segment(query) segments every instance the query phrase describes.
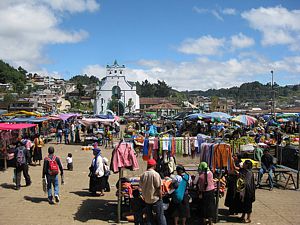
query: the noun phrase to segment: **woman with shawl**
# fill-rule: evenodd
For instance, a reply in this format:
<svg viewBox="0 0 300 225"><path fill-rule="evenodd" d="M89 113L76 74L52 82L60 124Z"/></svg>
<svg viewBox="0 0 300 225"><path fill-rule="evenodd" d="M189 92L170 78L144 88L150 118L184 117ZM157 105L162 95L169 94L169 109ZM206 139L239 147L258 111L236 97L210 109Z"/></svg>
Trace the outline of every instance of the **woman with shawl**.
<svg viewBox="0 0 300 225"><path fill-rule="evenodd" d="M105 161L101 155L101 151L95 143L94 146L93 152L94 158L92 161L90 168L90 173L89 175L90 179L89 192L90 190L92 196L104 196L104 189L106 188L106 184L105 173L106 168L104 162ZM100 195L96 193L98 192L96 191L100 191Z"/></svg>
<svg viewBox="0 0 300 225"><path fill-rule="evenodd" d="M198 167L198 171L199 173L195 178L193 182L197 186L199 193L199 197L200 203L199 201L200 211L200 216L203 220L203 224L212 224L212 219L215 217L216 213L215 192L215 187L213 178L213 174L208 167L207 163L205 162L201 162Z"/></svg>
<svg viewBox="0 0 300 225"><path fill-rule="evenodd" d="M243 168L240 169L239 173L239 177L236 184L238 186L236 187L237 191L235 198L236 205L236 209L239 209L237 213L242 213L242 217L241 218L243 223L251 223L251 219L250 219L252 211L252 204L255 200L255 187L254 176L252 170L252 163L250 160L246 160L243 164ZM244 217L247 215L247 218Z"/></svg>

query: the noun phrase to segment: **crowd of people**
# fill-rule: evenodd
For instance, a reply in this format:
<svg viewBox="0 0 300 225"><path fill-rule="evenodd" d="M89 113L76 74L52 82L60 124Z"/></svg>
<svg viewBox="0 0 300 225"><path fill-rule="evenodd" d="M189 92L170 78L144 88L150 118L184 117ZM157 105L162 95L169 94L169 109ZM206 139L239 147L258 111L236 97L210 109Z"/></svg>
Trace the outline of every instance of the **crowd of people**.
<svg viewBox="0 0 300 225"><path fill-rule="evenodd" d="M168 225L166 224L186 225L193 214L200 218L200 224L212 224L216 219L217 209L216 200L217 196L218 180L215 173L206 161L201 161L197 168L195 173L188 172L183 165L177 163L175 157L168 157L167 167L163 158L155 159L151 157L147 160L147 170L140 176L138 189L134 189L132 197L134 218L135 225L151 224ZM224 177L227 189L225 200L225 204L229 209L229 215L241 214L240 222L251 223L252 205L255 200L256 189L261 187L263 174L268 174L268 183L270 192L274 189L273 173L275 169L275 160L267 146L259 157L260 165L256 182L252 171L253 161L248 159L247 154L233 154L234 170L225 169ZM26 182L26 186L30 186L32 182L29 172L29 165L41 165L43 160L42 177L49 204L60 203L59 186L59 175L62 184L64 184L64 167L60 158L56 156L54 147L50 146L48 150L48 155L43 157L42 152L44 141L39 135L35 135L33 141L25 136L21 141L17 142L14 155L16 164L15 175L16 189L19 191L22 171ZM109 147L108 143L113 145L113 136L121 131L112 125L90 126L83 126L75 121L57 123L57 143L61 143L70 144L81 142L80 134L88 134L103 130L103 135L93 145L93 157L89 169L89 191L92 196L103 196L111 190L109 180L111 173L109 160L102 154L100 146ZM252 127L242 126L234 130L229 136L228 140L237 140L242 137L252 137L253 144L266 143L272 138L280 146L284 140L284 130L293 131L294 125L272 128L267 124L259 123ZM68 153L65 167L68 171L73 171L73 153ZM219 132L212 134L219 138L226 139L226 127L214 128ZM163 191L164 182L167 178L171 180L170 191ZM151 128L146 127L140 134L148 138ZM177 133L173 130L172 135Z"/></svg>

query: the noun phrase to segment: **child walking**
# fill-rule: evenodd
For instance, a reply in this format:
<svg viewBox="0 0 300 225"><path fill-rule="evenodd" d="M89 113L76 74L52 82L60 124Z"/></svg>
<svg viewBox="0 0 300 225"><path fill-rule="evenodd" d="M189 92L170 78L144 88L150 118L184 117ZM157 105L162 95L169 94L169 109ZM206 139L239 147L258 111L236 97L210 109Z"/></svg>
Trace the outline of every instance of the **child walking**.
<svg viewBox="0 0 300 225"><path fill-rule="evenodd" d="M72 153L68 153L68 157L66 158L67 166L67 170L73 171L73 166Z"/></svg>

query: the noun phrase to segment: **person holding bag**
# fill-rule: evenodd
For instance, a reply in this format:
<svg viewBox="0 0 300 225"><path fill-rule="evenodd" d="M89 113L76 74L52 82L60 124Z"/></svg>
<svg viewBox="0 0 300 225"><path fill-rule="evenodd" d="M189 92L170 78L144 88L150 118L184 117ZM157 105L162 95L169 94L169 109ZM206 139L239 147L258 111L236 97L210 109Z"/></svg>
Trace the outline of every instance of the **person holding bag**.
<svg viewBox="0 0 300 225"><path fill-rule="evenodd" d="M93 151L94 157L94 158L92 161L90 168L90 173L89 175L90 179L90 183L89 192L90 190L92 196L104 196L104 191L106 187L107 179L107 177L105 177L106 168L105 163L102 156L101 155L101 150L97 147L95 147ZM98 192L96 191L100 191L100 195L96 193Z"/></svg>
<svg viewBox="0 0 300 225"><path fill-rule="evenodd" d="M177 189L172 193L171 210L171 215L174 219L174 224L177 225L179 224L179 219L183 220L182 221L182 225L186 225L186 221L190 216L189 199L187 189L190 183L190 178L189 174L187 174L184 167L180 165L179 164L176 168L177 175L176 179L179 183Z"/></svg>

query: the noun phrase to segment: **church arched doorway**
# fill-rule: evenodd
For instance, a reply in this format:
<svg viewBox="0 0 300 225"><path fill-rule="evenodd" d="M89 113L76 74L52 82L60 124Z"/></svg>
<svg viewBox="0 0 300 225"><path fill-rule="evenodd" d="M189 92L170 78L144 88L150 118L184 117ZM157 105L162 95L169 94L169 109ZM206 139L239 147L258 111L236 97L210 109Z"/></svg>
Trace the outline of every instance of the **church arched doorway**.
<svg viewBox="0 0 300 225"><path fill-rule="evenodd" d="M125 111L125 104L121 101L117 99L114 99L110 101L109 102L107 106L107 110L108 109L116 113L116 115L120 116L124 115Z"/></svg>

